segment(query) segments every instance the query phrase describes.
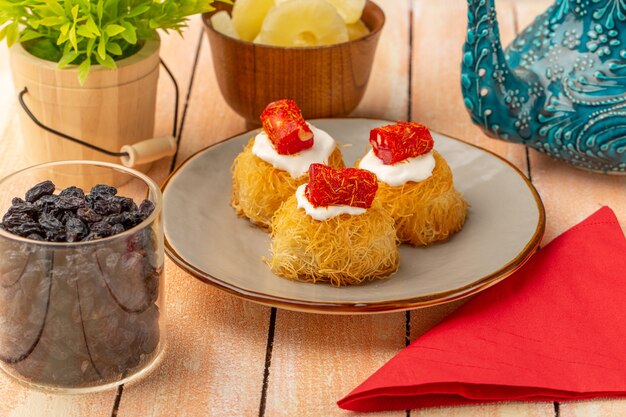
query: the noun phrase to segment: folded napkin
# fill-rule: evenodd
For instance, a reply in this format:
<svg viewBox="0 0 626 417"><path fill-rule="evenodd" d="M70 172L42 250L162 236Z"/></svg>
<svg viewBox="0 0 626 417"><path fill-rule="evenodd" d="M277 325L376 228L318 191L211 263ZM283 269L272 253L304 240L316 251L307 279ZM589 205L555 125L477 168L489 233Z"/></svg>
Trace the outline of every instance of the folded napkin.
<svg viewBox="0 0 626 417"><path fill-rule="evenodd" d="M605 206L584 221L561 235L532 257L525 266L501 283L482 292L454 313L445 321L416 340L338 403L341 408L357 411L377 411L518 400L523 401L555 401L626 395L626 241L613 211Z"/></svg>

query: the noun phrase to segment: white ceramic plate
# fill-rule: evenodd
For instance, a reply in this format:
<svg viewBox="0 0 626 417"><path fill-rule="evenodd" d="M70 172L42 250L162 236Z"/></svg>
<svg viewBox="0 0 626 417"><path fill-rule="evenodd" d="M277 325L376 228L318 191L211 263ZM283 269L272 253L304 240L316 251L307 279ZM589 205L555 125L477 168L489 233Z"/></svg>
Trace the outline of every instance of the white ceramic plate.
<svg viewBox="0 0 626 417"><path fill-rule="evenodd" d="M523 264L537 248L543 235L545 223L544 209L536 190L523 174L507 161L485 150L441 134L433 133L436 148L444 157L452 169L457 189L464 194L471 205L465 227L447 242L424 248L400 247L400 270L388 280L379 280L359 286L336 288L329 285L295 282L275 276L261 259L269 256L269 236L235 214L230 205L231 182L230 169L232 161L255 132L247 132L224 141L199 152L180 165L164 185L164 223L167 252L174 262L200 280L252 301L284 308L323 313L349 314L404 310L447 302L481 291L508 276ZM333 136L342 147L345 163L350 166L367 151L370 129L390 121L363 119L319 119L311 122Z"/></svg>

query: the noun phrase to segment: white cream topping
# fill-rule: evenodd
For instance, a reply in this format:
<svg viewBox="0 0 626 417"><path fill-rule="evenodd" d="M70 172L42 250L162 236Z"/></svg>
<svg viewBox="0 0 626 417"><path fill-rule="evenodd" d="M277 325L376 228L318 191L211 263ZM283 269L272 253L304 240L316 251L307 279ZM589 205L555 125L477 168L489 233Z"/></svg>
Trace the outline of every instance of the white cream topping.
<svg viewBox="0 0 626 417"><path fill-rule="evenodd" d="M432 151L426 154L416 157L404 160L391 165L386 165L375 155L373 150L371 149L362 159L359 164L359 168L367 170L376 174L378 180L392 186L400 186L405 184L410 181L419 182L431 177L436 164L436 162Z"/></svg>
<svg viewBox="0 0 626 417"><path fill-rule="evenodd" d="M341 205L322 207L314 207L310 202L306 196L305 191L307 184L303 184L297 188L296 195L298 208L303 208L307 214L315 220L322 221L342 214L359 215L366 212L366 208L354 207L346 205Z"/></svg>
<svg viewBox="0 0 626 417"><path fill-rule="evenodd" d="M255 138L252 153L261 159L278 169L286 171L294 178L298 178L307 172L312 163L328 164L329 158L336 146L334 139L328 133L309 124L314 136L314 143L312 147L292 155L281 155L276 150L265 131L261 131Z"/></svg>

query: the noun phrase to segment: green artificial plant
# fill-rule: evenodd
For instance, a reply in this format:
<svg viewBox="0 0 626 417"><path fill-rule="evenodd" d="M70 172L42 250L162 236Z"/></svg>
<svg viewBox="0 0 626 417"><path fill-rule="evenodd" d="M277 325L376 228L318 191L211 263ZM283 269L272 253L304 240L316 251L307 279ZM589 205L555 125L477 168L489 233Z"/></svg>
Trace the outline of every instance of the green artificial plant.
<svg viewBox="0 0 626 417"><path fill-rule="evenodd" d="M93 64L98 64L110 68L116 68L116 61L127 57L137 52L144 41L153 37L157 28L166 31L173 30L179 33L186 27L188 16L213 10L211 6L212 0L12 0L0 0L0 41L6 38L8 45L20 42L28 52L42 59L58 62L59 69L71 64L78 65L79 80L83 85Z"/></svg>

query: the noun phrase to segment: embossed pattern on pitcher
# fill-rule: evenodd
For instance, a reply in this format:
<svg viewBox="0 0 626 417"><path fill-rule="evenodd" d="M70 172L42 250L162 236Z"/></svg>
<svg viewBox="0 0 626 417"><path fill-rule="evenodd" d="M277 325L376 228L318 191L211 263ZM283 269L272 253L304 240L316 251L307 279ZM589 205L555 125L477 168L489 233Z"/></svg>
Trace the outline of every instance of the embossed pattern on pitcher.
<svg viewBox="0 0 626 417"><path fill-rule="evenodd" d="M469 0L468 29L463 58L461 83L466 106L474 122L482 127L490 135L529 146L558 159L589 170L616 173L626 173L626 0L558 0L521 33L504 52L501 45L493 0Z"/></svg>

